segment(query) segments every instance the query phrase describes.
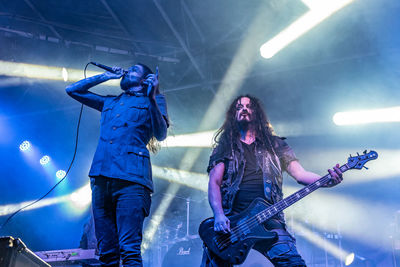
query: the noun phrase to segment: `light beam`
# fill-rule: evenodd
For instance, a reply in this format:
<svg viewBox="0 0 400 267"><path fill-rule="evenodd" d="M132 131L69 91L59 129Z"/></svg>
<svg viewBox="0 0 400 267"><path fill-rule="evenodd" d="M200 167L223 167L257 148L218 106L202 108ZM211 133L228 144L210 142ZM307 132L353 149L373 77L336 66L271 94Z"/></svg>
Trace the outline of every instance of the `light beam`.
<svg viewBox="0 0 400 267"><path fill-rule="evenodd" d="M400 122L400 106L392 107L388 108L365 110L361 110L342 112L337 112L333 117L333 121L337 126L351 125L366 124L371 123L394 122Z"/></svg>
<svg viewBox="0 0 400 267"><path fill-rule="evenodd" d="M302 0L310 9L310 10L270 40L262 45L260 49L261 56L265 58L271 58L281 50L301 36L329 17L334 13L341 9L352 2L354 0Z"/></svg>

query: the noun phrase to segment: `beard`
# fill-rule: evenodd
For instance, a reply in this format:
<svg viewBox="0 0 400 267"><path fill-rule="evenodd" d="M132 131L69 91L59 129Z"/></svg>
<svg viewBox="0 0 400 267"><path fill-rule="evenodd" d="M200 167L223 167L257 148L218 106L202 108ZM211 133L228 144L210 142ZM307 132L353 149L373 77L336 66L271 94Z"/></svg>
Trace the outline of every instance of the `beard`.
<svg viewBox="0 0 400 267"><path fill-rule="evenodd" d="M246 120L241 120L236 122L238 128L243 131L247 131L249 128L250 122Z"/></svg>
<svg viewBox="0 0 400 267"><path fill-rule="evenodd" d="M244 131L246 131L250 129L255 129L256 125L256 123L252 118L249 122L249 120L236 120L236 126L239 130Z"/></svg>
<svg viewBox="0 0 400 267"><path fill-rule="evenodd" d="M126 78L125 76L121 79L120 84L121 89L125 91L131 88L131 87L135 87L140 85L140 81L142 80L138 79L137 80Z"/></svg>

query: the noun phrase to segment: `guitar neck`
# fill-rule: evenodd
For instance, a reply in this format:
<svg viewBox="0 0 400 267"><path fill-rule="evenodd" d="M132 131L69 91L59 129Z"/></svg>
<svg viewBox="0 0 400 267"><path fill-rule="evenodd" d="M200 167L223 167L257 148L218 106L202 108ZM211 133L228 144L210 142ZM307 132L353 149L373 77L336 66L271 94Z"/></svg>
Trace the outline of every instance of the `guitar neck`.
<svg viewBox="0 0 400 267"><path fill-rule="evenodd" d="M287 197L268 208L261 212L256 215L259 222L262 223L266 221L272 217L285 209L298 201L308 195L322 186L328 183L331 178L331 174L327 174L318 180L306 186L300 190ZM350 169L346 163L340 167L342 173Z"/></svg>

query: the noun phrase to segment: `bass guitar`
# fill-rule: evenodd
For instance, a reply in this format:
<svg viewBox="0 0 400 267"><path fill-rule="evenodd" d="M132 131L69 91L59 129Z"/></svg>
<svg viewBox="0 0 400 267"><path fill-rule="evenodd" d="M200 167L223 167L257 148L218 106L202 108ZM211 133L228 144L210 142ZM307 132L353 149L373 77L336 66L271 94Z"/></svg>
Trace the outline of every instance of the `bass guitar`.
<svg viewBox="0 0 400 267"><path fill-rule="evenodd" d="M269 204L261 198L257 198L251 203L247 209L239 214L232 216L228 216L230 221L231 231L227 233L214 232L214 218L209 218L203 221L199 227L199 234L207 248L223 260L233 264L240 264L244 262L250 250L257 241L261 239L273 242L276 237L276 233L269 231L264 228L264 223L277 214L317 189L327 184L331 178L329 173L318 180L308 185L296 192L273 205ZM361 155L353 156L348 157L348 162L339 168L343 172L352 169L357 169L368 168L364 166L366 162L376 159L378 155L375 151L365 152Z"/></svg>

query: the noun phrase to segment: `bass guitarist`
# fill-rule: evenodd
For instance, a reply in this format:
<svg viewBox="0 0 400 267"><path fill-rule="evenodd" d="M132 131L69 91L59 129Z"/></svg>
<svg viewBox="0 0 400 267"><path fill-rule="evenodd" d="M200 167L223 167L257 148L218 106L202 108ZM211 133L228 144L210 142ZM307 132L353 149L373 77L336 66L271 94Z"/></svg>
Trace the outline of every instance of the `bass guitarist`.
<svg viewBox="0 0 400 267"><path fill-rule="evenodd" d="M236 98L231 104L226 114L225 122L217 132L214 139L215 143L210 159L208 168L209 176L208 194L209 202L214 214L214 232L227 233L231 230L229 216L243 212L255 198L260 197L270 204L276 203L282 199L282 172L285 171L299 183L305 185L312 183L322 177L305 170L298 161L293 151L283 139L274 134L272 127L263 109L259 99L249 95L244 95ZM281 212L265 223L265 228L276 233L277 237L273 242L262 240L257 241L253 248L268 258L276 266L306 266L304 261L296 249L295 240L286 229L283 213ZM232 266L232 264L220 258L205 246L201 267L223 267ZM331 178L328 187L334 186L342 181L342 174L338 164L329 171Z"/></svg>

